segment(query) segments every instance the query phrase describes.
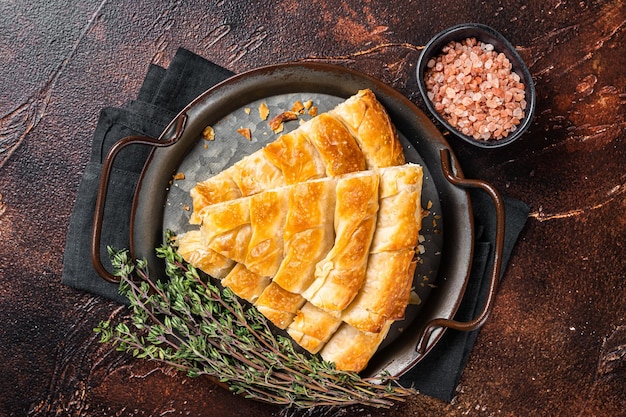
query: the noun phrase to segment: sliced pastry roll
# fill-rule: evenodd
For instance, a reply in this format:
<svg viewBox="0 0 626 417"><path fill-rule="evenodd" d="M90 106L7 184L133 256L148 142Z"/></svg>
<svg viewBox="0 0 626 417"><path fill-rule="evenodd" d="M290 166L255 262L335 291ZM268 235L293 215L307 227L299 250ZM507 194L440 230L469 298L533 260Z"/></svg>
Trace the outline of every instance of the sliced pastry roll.
<svg viewBox="0 0 626 417"><path fill-rule="evenodd" d="M201 231L203 242L207 248L216 252L236 262L244 262L247 254L248 246L252 232L250 221L250 197L242 198L208 206L203 209L203 213Z"/></svg>
<svg viewBox="0 0 626 417"><path fill-rule="evenodd" d="M389 167L378 171L380 180L379 191L379 209L375 233L370 252L375 253L398 250L408 248L414 248L417 244L422 221L421 196L423 181L423 171L421 166L416 164L406 164L401 166Z"/></svg>
<svg viewBox="0 0 626 417"><path fill-rule="evenodd" d="M351 172L363 171L366 167L365 158L356 141L353 135L340 121L326 113L322 113L302 125L298 128L306 137L311 144L316 148L324 162L327 176L337 176Z"/></svg>
<svg viewBox="0 0 626 417"><path fill-rule="evenodd" d="M301 295L289 292L273 282L272 281L264 290L254 304L257 309L269 320L280 329L284 329L291 324L295 316L298 311L306 301Z"/></svg>
<svg viewBox="0 0 626 417"><path fill-rule="evenodd" d="M290 186L288 209L283 235L284 241L284 258L274 278L274 282L290 292L300 293L314 281L315 264L325 256L334 244L333 214L335 203L335 192L336 180L330 177L318 180L310 181Z"/></svg>
<svg viewBox="0 0 626 417"><path fill-rule="evenodd" d="M371 332L380 332L386 321L403 318L405 308L409 299L415 267L415 249L418 243L422 212L421 205L422 167L413 163L398 167L393 167L380 170L379 207L376 229L370 250L367 269L367 275L363 285L355 299L342 313L342 320L360 330Z"/></svg>
<svg viewBox="0 0 626 417"><path fill-rule="evenodd" d="M341 120L352 132L365 158L369 169L400 165L405 163L404 153L397 136L397 132L387 112L371 90L364 89L341 103L328 113Z"/></svg>
<svg viewBox="0 0 626 417"><path fill-rule="evenodd" d="M235 263L230 259L206 247L203 242L200 230L192 230L176 237L176 243L178 247L178 251L185 261L208 274L216 278L221 279L227 275L233 267Z"/></svg>
<svg viewBox="0 0 626 417"><path fill-rule="evenodd" d="M308 121L292 132L283 135L265 147L244 158L219 174L199 183L192 190L193 212L189 221L193 224L200 224L200 210L208 205L254 194L264 190L326 176L338 176L346 173L401 164L405 163L403 152L395 130L386 111L370 90L362 90L329 112L321 114Z"/></svg>
<svg viewBox="0 0 626 417"><path fill-rule="evenodd" d="M278 269L283 258L284 247L283 234L288 208L288 190L285 186L277 189L259 193L250 197L250 219L251 235L246 254L243 262L250 271L265 276L274 276Z"/></svg>
<svg viewBox="0 0 626 417"><path fill-rule="evenodd" d="M255 194L265 190L285 185L285 180L281 170L270 161L261 150L245 157L230 167L216 175L198 183L189 191L192 201L193 211L189 219L190 224L200 224L204 209L211 205Z"/></svg>
<svg viewBox="0 0 626 417"><path fill-rule="evenodd" d="M285 185L285 179L282 171L271 162L261 150L259 150L237 162L231 167L227 169L233 180L240 189L242 196L249 196L265 190L276 188Z"/></svg>
<svg viewBox="0 0 626 417"><path fill-rule="evenodd" d="M379 176L373 171L364 171L340 177L337 182L336 191L336 202L334 210L334 219L335 239L333 247L324 258L315 266L315 279L307 289L303 292L303 296L314 305L322 309L332 311L342 311L353 299L364 282L370 246L374 233L378 208L378 190Z"/></svg>
<svg viewBox="0 0 626 417"><path fill-rule="evenodd" d="M383 327L379 333L372 333L360 331L347 324L342 324L336 332L321 350L320 355L326 361L334 362L337 369L358 372L364 369L378 348L380 344L387 334L392 322L388 321Z"/></svg>
<svg viewBox="0 0 626 417"><path fill-rule="evenodd" d="M252 303L256 302L271 281L270 277L262 276L252 272L246 268L243 264L236 264L222 281L222 285L229 288L238 296Z"/></svg>
<svg viewBox="0 0 626 417"><path fill-rule="evenodd" d="M201 210L205 207L214 204L235 199L241 197L241 192L238 186L227 171L223 171L204 181L198 183L190 190L193 206L193 211L189 220L190 224L201 224Z"/></svg>
<svg viewBox="0 0 626 417"><path fill-rule="evenodd" d="M316 354L335 332L342 322L338 314L332 314L324 310L322 310L307 302L302 307L297 313L293 321L286 329L288 333L294 340L297 343L311 353Z"/></svg>
<svg viewBox="0 0 626 417"><path fill-rule="evenodd" d="M282 171L286 184L293 184L327 176L324 162L316 148L306 138L300 128L288 133L283 135L273 142L267 145L263 150L266 158Z"/></svg>
<svg viewBox="0 0 626 417"><path fill-rule="evenodd" d="M342 313L341 317L343 321L362 331L379 333L387 320L395 320L403 318L405 308L408 302L415 268L415 251L411 249L405 249L400 251L384 252L370 255L366 278L364 284L355 299Z"/></svg>

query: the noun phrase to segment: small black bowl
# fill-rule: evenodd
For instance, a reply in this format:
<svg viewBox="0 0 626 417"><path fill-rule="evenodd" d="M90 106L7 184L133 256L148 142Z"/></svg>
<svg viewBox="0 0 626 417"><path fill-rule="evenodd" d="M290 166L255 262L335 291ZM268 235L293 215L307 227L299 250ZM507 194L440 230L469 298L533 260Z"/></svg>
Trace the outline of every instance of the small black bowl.
<svg viewBox="0 0 626 417"><path fill-rule="evenodd" d="M426 45L419 58L417 66L417 79L420 92L430 113L447 129L456 136L476 146L484 148L495 148L507 145L517 140L529 127L536 106L536 96L534 84L529 70L511 43L493 28L485 25L474 23L467 23L454 26L447 29L434 36ZM512 69L520 76L520 80L525 86L525 99L527 104L524 117L517 126L516 130L503 139L478 140L464 134L454 127L440 114L436 110L427 93L424 77L428 61L441 54L442 48L452 41L459 42L468 38L476 38L477 41L492 44L496 52L502 52L508 58L512 65Z"/></svg>

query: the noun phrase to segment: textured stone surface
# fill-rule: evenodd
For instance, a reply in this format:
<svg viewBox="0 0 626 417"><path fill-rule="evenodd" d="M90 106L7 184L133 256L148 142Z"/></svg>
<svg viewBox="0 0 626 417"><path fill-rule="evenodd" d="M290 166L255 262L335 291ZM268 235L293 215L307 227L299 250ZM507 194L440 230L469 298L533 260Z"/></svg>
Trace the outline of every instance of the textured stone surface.
<svg viewBox="0 0 626 417"><path fill-rule="evenodd" d="M485 416L626 415L626 289L626 216L626 88L624 82L626 31L626 7L623 1L453 2L290 0L254 5L228 1L168 2L87 0L55 2L10 1L0 4L0 332L0 416L91 415L277 415L280 409L239 398L203 379L191 380L149 363L133 361L100 345L91 330L100 319L123 313L116 304L64 287L60 281L65 235L79 180L89 156L91 138L101 107L121 105L133 99L150 62L165 66L181 45L237 73L267 64L291 61L329 62L363 71L392 85L422 107L413 72L422 46L437 32L456 23L475 21L494 26L517 47L536 81L538 105L534 122L521 141L503 150L483 151L449 137L467 176L490 181L506 194L524 200L532 207L529 221L512 256L492 315L482 330L452 405L420 395L390 411L360 410L362 415Z"/></svg>

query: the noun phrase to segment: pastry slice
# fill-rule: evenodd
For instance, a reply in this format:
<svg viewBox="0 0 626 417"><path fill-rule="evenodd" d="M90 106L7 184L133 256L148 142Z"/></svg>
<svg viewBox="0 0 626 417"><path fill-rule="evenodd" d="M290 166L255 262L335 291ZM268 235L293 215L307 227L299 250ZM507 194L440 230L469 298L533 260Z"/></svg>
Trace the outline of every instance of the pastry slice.
<svg viewBox="0 0 626 417"><path fill-rule="evenodd" d="M176 237L176 243L178 247L178 251L186 262L187 262L211 276L220 279L224 278L228 274L235 264L232 260L209 249L203 244L200 230L192 230Z"/></svg>
<svg viewBox="0 0 626 417"><path fill-rule="evenodd" d="M236 262L244 262L248 251L248 246L252 233L250 222L250 197L244 197L238 199L208 206L203 209L201 232L203 243L207 248Z"/></svg>
<svg viewBox="0 0 626 417"><path fill-rule="evenodd" d="M305 302L301 295L289 292L278 285L272 282L265 288L257 300L254 304L257 309L269 320L280 329L284 329L291 324L296 314Z"/></svg>
<svg viewBox="0 0 626 417"><path fill-rule="evenodd" d="M299 128L289 133L283 135L273 142L267 145L263 150L266 158L282 171L286 184L293 184L327 176L324 162L316 149L306 138Z"/></svg>
<svg viewBox="0 0 626 417"><path fill-rule="evenodd" d="M406 164L401 166L391 167L378 170L380 179L379 192L379 209L375 233L370 252L375 253L398 250L408 248L414 248L417 244L422 221L421 194L423 182L423 171L421 166L416 164Z"/></svg>
<svg viewBox="0 0 626 417"><path fill-rule="evenodd" d="M326 113L322 113L303 124L298 128L306 137L309 142L316 148L324 162L327 176L337 176L351 172L362 171L366 169L365 157L359 147L350 131L340 121Z"/></svg>
<svg viewBox="0 0 626 417"><path fill-rule="evenodd" d="M349 371L359 372L365 368L372 357L387 334L392 322L388 321L383 327L380 332L376 333L362 332L345 323L341 325L337 331L321 350L320 355L325 361L334 362L337 369Z"/></svg>
<svg viewBox="0 0 626 417"><path fill-rule="evenodd" d="M279 187L286 184L281 170L272 164L262 151L259 150L245 157L230 167L216 175L198 183L190 190L192 201L193 211L189 219L190 224L200 224L203 214L203 209L211 205L255 194L264 190Z"/></svg>
<svg viewBox="0 0 626 417"><path fill-rule="evenodd" d="M286 329L288 333L294 340L297 343L311 353L315 354L319 351L335 332L342 322L338 314L332 314L316 307L310 303L305 303L297 313L293 321Z"/></svg>
<svg viewBox="0 0 626 417"><path fill-rule="evenodd" d="M302 294L309 302L322 309L332 311L341 311L353 300L365 279L368 255L374 233L378 208L378 189L379 177L374 171L364 171L358 173L347 175L338 179L336 189L336 202L334 212L334 218L335 240L334 245L327 255L315 266L315 279L311 284Z"/></svg>
<svg viewBox="0 0 626 417"><path fill-rule="evenodd" d="M229 288L238 296L252 303L256 302L265 289L271 282L271 278L254 273L249 270L242 264L236 264L234 267L222 281L222 285Z"/></svg>
<svg viewBox="0 0 626 417"><path fill-rule="evenodd" d="M397 132L387 112L371 90L365 89L360 91L331 110L329 114L341 120L348 128L355 138L366 160L368 169L400 165L405 163L403 149L398 139Z"/></svg>
<svg viewBox="0 0 626 417"><path fill-rule="evenodd" d="M324 178L319 180L309 181L291 186L289 192L288 211L283 235L284 243L284 258L273 280L277 284L288 291L295 293L300 293L309 286L314 279L315 266L318 261L324 258L334 243L333 215L335 203L335 192L336 180L332 178Z"/></svg>
<svg viewBox="0 0 626 417"><path fill-rule="evenodd" d="M248 196L270 189L279 187L285 185L285 180L281 170L273 164L265 155L261 150L259 150L235 163L233 166L227 169L230 175L239 188L242 196Z"/></svg>
<svg viewBox="0 0 626 417"><path fill-rule="evenodd" d="M421 195L422 181L422 168L414 163L380 170L379 207L376 229L371 246L365 282L355 299L342 313L342 320L360 330L371 332L379 332L387 321L403 318L405 309L410 295L415 267L415 253L422 221Z"/></svg>
<svg viewBox="0 0 626 417"><path fill-rule="evenodd" d="M262 276L275 276L283 258L283 232L288 209L288 189L284 187L260 193L250 196L250 224L252 232L244 262L249 270Z"/></svg>
<svg viewBox="0 0 626 417"><path fill-rule="evenodd" d="M241 197L241 192L239 188L227 171L223 171L204 181L197 183L190 191L193 207L193 211L189 219L190 224L201 224L201 210L205 207L209 205L235 199Z"/></svg>
<svg viewBox="0 0 626 417"><path fill-rule="evenodd" d="M389 320L395 320L403 318L404 311L408 302L415 265L415 251L411 249L405 249L400 251L384 252L370 255L369 259L366 279L354 301L342 312L341 319L357 329L362 331L375 333L381 331L385 323Z"/></svg>

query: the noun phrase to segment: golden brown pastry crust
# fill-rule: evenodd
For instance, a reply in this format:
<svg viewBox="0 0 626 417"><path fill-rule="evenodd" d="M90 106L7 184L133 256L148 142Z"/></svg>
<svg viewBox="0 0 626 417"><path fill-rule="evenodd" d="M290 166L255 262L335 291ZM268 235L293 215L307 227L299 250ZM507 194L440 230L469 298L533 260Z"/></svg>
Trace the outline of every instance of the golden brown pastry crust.
<svg viewBox="0 0 626 417"><path fill-rule="evenodd" d="M317 150L321 156L325 164L326 172L326 176L337 176L351 172L363 171L366 167L365 158L352 135L341 122L326 113L322 113L299 127L309 141Z"/></svg>
<svg viewBox="0 0 626 417"><path fill-rule="evenodd" d="M363 285L355 299L342 313L341 317L343 321L360 330L368 332L380 332L386 320L403 318L404 308L400 309L397 305L403 300L408 301L414 269L413 260L416 252L410 248L398 251L378 253L370 255L366 278Z"/></svg>
<svg viewBox="0 0 626 417"><path fill-rule="evenodd" d="M388 321L379 333L374 333L362 332L347 324L342 324L336 332L321 350L320 355L325 361L334 362L337 369L359 372L365 368L370 359L376 351L378 347L387 334L392 322Z"/></svg>
<svg viewBox="0 0 626 417"><path fill-rule="evenodd" d="M346 173L403 164L404 155L394 127L385 110L370 90L362 90L329 112L318 115L295 130L282 136L262 149L250 155L213 177L199 183L192 189L193 209L190 220L190 224L200 224L200 210L208 205L254 194L269 189L325 176L338 176Z"/></svg>
<svg viewBox="0 0 626 417"><path fill-rule="evenodd" d="M205 207L203 211L201 231L203 242L208 248L216 252L237 262L244 262L247 254L249 240L251 236L250 213L250 197L242 198L213 205Z"/></svg>
<svg viewBox="0 0 626 417"><path fill-rule="evenodd" d="M292 293L283 289L283 288L273 282L267 286L254 304L257 309L275 325L281 329L285 329L293 320L300 307L305 303L305 299L301 295Z"/></svg>
<svg viewBox="0 0 626 417"><path fill-rule="evenodd" d="M283 260L283 234L288 207L288 191L284 188L259 193L250 197L250 223L252 232L244 262L249 270L262 276L274 276Z"/></svg>
<svg viewBox="0 0 626 417"><path fill-rule="evenodd" d="M328 113L341 120L351 131L364 155L369 169L400 165L405 164L405 159L402 146L398 139L397 132L387 112L371 90L364 89L337 106Z"/></svg>
<svg viewBox="0 0 626 417"><path fill-rule="evenodd" d="M234 266L234 267L222 281L222 285L229 288L238 296L252 303L256 302L266 287L270 284L271 280L269 277L259 275L248 270L244 265L239 263Z"/></svg>
<svg viewBox="0 0 626 417"><path fill-rule="evenodd" d="M371 246L365 281L356 298L342 313L342 319L359 330L371 332L379 332L386 321L403 318L409 296L415 268L415 249L418 243L422 212L421 205L422 169L419 165L409 164L397 167L392 167L380 170L380 205L378 213L376 229Z"/></svg>
<svg viewBox="0 0 626 417"><path fill-rule="evenodd" d="M201 224L201 210L207 206L225 201L233 200L242 196L240 190L227 171L223 171L204 181L198 183L191 189L190 194L192 198L193 210L190 219L190 224Z"/></svg>
<svg viewBox="0 0 626 417"><path fill-rule="evenodd" d="M341 324L341 320L337 314L332 314L320 309L309 303L305 303L297 313L292 323L288 326L287 331L290 336L301 346L311 353L317 353L330 338Z"/></svg>
<svg viewBox="0 0 626 417"><path fill-rule="evenodd" d="M281 170L274 165L270 161L261 150L259 150L237 162L232 167L228 169L230 175L241 191L242 196L249 196L270 189L276 188L285 185L285 180Z"/></svg>
<svg viewBox="0 0 626 417"><path fill-rule="evenodd" d="M193 222L201 224L200 230L181 236L179 249L186 259L212 275L223 278L222 283L240 297L249 301L276 326L287 331L296 342L312 353L319 352L324 359L335 362L338 369L358 371L363 370L386 335L392 322L403 317L410 295L416 265L415 254L422 218L421 201L422 167L404 163L404 156L395 130L382 106L370 90L362 90L330 112L317 116L214 177L197 184L191 192L194 205Z"/></svg>
<svg viewBox="0 0 626 417"><path fill-rule="evenodd" d="M335 206L335 190L336 180L332 178L323 179L297 184L291 187L289 194L289 206L284 233L284 258L274 278L274 282L291 292L300 293L310 285L314 278L315 268L316 263L324 257L334 244L333 215L331 208Z"/></svg>
<svg viewBox="0 0 626 417"><path fill-rule="evenodd" d="M334 210L335 240L333 247L323 260L316 265L315 274L315 279L309 287L303 292L303 296L313 304L322 309L332 311L341 311L349 304L356 295L364 280L369 250L375 228L378 208L378 175L372 171L364 171L354 174L350 174L338 179L336 189L336 202Z"/></svg>
<svg viewBox="0 0 626 417"><path fill-rule="evenodd" d="M220 279L224 278L234 266L234 261L207 248L203 242L200 230L193 230L177 236L176 243L178 247L178 251L185 261L213 277Z"/></svg>
<svg viewBox="0 0 626 417"><path fill-rule="evenodd" d="M295 130L282 136L275 141L267 145L263 150L266 158L282 171L286 184L293 184L327 176L324 163L318 151L306 138L300 129Z"/></svg>

